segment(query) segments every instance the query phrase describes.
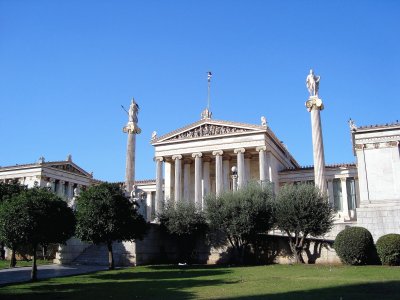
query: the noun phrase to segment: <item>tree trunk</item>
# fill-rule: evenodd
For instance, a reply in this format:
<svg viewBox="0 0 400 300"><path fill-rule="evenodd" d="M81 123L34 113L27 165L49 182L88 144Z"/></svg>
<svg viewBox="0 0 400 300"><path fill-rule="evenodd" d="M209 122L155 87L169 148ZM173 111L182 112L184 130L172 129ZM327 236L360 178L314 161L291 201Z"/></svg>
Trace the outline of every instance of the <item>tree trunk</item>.
<svg viewBox="0 0 400 300"><path fill-rule="evenodd" d="M5 249L4 249L5 247L4 242L1 242L0 249L0 258L1 260L5 260Z"/></svg>
<svg viewBox="0 0 400 300"><path fill-rule="evenodd" d="M10 264L10 268L14 268L15 267L17 262L16 261L16 250L17 249L13 248L11 250L11 257Z"/></svg>
<svg viewBox="0 0 400 300"><path fill-rule="evenodd" d="M37 267L36 258L37 254L36 253L37 249L37 245L34 245L33 250L33 259L32 268L31 277L31 281L36 281L37 279Z"/></svg>
<svg viewBox="0 0 400 300"><path fill-rule="evenodd" d="M113 253L112 244L112 240L111 242L107 242L108 251L109 257L109 270L111 270L115 269L114 262Z"/></svg>

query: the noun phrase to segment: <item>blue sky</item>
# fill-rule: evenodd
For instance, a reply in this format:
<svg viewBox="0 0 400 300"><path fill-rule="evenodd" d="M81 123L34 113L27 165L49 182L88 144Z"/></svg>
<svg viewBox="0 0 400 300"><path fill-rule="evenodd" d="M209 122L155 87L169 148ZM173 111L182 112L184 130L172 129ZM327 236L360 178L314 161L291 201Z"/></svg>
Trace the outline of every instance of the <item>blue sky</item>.
<svg viewBox="0 0 400 300"><path fill-rule="evenodd" d="M207 71L212 71L211 109L215 119L259 124L261 115L265 115L272 130L286 145L301 165L312 165L310 116L303 104L309 95L305 86L305 78L311 66L321 76L320 95L326 105L322 117L326 163L354 162L347 121L351 116L358 125L389 123L400 119L400 1L394 1L180 1L89 1L0 0L0 166L34 162L42 155L48 160L64 160L70 153L76 163L99 179L111 181L122 181L124 177L126 144L126 136L121 131L128 119L120 104L128 107L133 96L140 105L139 124L143 132L137 138L136 179L154 178L153 149L149 142L153 129L160 135L199 120L201 112L207 104Z"/></svg>

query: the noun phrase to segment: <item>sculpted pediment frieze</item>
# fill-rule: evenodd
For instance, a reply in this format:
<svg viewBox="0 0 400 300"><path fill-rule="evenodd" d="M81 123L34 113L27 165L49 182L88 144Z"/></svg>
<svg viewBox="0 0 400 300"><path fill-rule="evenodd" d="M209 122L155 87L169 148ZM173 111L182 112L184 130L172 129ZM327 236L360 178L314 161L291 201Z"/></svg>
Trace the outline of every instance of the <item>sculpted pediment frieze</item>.
<svg viewBox="0 0 400 300"><path fill-rule="evenodd" d="M187 139L204 137L217 136L231 134L248 132L252 131L249 129L230 126L226 126L211 124L203 124L201 125L186 131L177 134L167 139L166 141L170 141Z"/></svg>
<svg viewBox="0 0 400 300"><path fill-rule="evenodd" d="M52 165L49 167L65 171L79 175L84 176L88 176L87 174L81 171L77 168L70 164L61 164L59 165L55 164L57 165Z"/></svg>

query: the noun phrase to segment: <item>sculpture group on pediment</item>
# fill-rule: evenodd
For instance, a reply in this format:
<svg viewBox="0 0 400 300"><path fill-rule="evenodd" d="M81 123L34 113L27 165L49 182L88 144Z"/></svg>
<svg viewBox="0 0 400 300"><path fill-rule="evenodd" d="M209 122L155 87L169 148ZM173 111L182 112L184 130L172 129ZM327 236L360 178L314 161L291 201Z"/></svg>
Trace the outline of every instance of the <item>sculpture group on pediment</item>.
<svg viewBox="0 0 400 300"><path fill-rule="evenodd" d="M190 138L194 138L210 136L225 134L236 133L240 133L248 131L248 130L241 128L232 127L226 126L219 126L211 124L205 124L191 130L187 131L175 136L170 140L174 140Z"/></svg>

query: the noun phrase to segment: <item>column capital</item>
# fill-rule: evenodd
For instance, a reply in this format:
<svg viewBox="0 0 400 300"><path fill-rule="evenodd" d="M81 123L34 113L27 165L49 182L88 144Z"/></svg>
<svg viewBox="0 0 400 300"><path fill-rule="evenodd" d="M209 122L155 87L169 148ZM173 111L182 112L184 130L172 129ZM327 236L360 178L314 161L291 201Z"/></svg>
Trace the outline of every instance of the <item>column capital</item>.
<svg viewBox="0 0 400 300"><path fill-rule="evenodd" d="M324 109L324 105L323 104L322 99L318 98L318 96L312 96L306 101L305 105L308 111L310 112L314 109L322 110Z"/></svg>
<svg viewBox="0 0 400 300"><path fill-rule="evenodd" d="M182 159L182 155L178 154L179 155L173 155L172 158L174 160L178 159L181 160Z"/></svg>
<svg viewBox="0 0 400 300"><path fill-rule="evenodd" d="M345 182L347 178L345 177L340 177L341 182Z"/></svg>
<svg viewBox="0 0 400 300"><path fill-rule="evenodd" d="M156 161L162 162L164 159L164 157L160 156L156 156L158 157L154 157L153 160Z"/></svg>
<svg viewBox="0 0 400 300"><path fill-rule="evenodd" d="M64 180L60 180L59 183L61 184L65 184L65 181Z"/></svg>
<svg viewBox="0 0 400 300"><path fill-rule="evenodd" d="M258 152L262 151L266 151L266 146L259 146L257 147L256 148L257 153Z"/></svg>
<svg viewBox="0 0 400 300"><path fill-rule="evenodd" d="M201 152L195 152L197 153L193 153L192 156L194 158L198 157L201 158L203 156Z"/></svg>
<svg viewBox="0 0 400 300"><path fill-rule="evenodd" d="M245 148L236 148L238 149L234 149L234 153L236 154L241 153L245 153Z"/></svg>
<svg viewBox="0 0 400 300"><path fill-rule="evenodd" d="M50 177L48 181L54 183L56 180L57 179L51 178Z"/></svg>
<svg viewBox="0 0 400 300"><path fill-rule="evenodd" d="M213 150L212 155L216 156L221 155L223 155L223 151L221 150L215 150L217 151L214 151Z"/></svg>

